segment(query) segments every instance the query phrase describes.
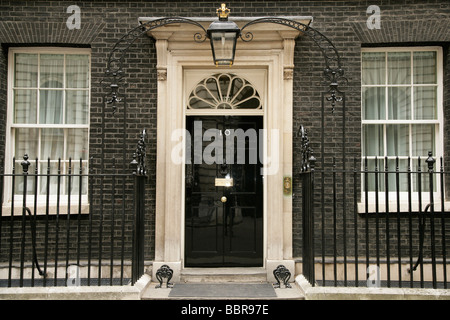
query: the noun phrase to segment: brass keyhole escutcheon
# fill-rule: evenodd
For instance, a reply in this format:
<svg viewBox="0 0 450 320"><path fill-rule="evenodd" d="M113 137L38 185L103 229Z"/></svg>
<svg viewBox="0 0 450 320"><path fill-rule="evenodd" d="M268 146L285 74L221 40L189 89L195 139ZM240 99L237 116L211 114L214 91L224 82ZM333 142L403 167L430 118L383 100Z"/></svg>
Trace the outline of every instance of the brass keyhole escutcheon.
<svg viewBox="0 0 450 320"><path fill-rule="evenodd" d="M227 197L223 196L221 199L222 204L223 203L226 203L227 201Z"/></svg>

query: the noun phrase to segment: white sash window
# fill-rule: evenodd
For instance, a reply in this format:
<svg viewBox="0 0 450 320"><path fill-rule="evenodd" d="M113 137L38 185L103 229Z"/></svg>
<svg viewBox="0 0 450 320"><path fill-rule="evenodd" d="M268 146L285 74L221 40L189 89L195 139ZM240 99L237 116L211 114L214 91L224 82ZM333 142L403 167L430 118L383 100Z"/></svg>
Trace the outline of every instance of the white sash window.
<svg viewBox="0 0 450 320"><path fill-rule="evenodd" d="M17 173L22 173L22 168L20 164L23 159L24 154L28 154L31 165L28 173L34 173L37 167L39 174L47 174L48 160L50 158L50 174L56 174L59 169L62 174L67 174L69 169L69 159L71 159L71 173L79 174L81 165L83 170L83 174L87 174L88 157L90 93L90 49L46 48L11 48L9 52L8 91L7 149L5 163L5 172L11 173L13 165ZM73 176L70 191L64 176L60 182L60 195L70 194L75 196L79 194L79 177ZM45 180L40 178L36 189L30 178L27 184L27 193L31 195L45 196L47 192L47 186ZM58 189L58 180L54 177L50 182L49 192L51 197L55 197ZM23 191L23 179L16 179L14 194L21 195ZM82 195L87 195L87 181L83 181L81 191ZM15 156L15 164L11 163Z"/></svg>
<svg viewBox="0 0 450 320"><path fill-rule="evenodd" d="M418 171L418 159L421 159L421 170L427 172L426 161L429 150L437 160L443 155L442 60L442 49L434 47L416 47L412 48L364 48L362 52L362 144L363 167L367 156L367 169L373 172L378 161L378 171L384 171L387 165L388 171L396 172L398 159L399 171L403 172L407 171L409 158L412 171ZM378 190L375 190L375 175L370 175L368 181L368 192L385 192L385 176L380 174L378 184ZM408 192L407 175L403 173L400 177L400 192ZM389 192L396 192L396 174L389 174ZM422 192L430 191L428 181L422 180ZM414 175L412 185L412 192L418 192L418 184ZM440 164L439 159L434 168L439 170ZM439 186L435 180L436 190Z"/></svg>

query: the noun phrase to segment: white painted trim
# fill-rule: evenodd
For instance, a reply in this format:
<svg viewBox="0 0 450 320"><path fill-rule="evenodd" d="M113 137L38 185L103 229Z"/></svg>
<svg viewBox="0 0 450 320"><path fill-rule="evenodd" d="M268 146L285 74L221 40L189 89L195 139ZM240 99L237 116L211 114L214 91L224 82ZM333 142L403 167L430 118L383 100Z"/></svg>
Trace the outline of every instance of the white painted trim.
<svg viewBox="0 0 450 320"><path fill-rule="evenodd" d="M313 23L314 18L311 16L276 16L279 18L297 21L302 23L306 25ZM234 16L230 16L228 20L238 23L247 23L259 19L263 18L267 18L267 16L247 17ZM211 23L217 20L217 17L211 16L213 17L181 17L200 23ZM167 17L138 17L138 23L143 24L153 21L166 18ZM270 24L269 27L270 29Z"/></svg>
<svg viewBox="0 0 450 320"><path fill-rule="evenodd" d="M190 36L191 29L187 30L178 26L159 28L151 31L150 35L156 39L157 60L157 68L160 75L158 83L157 165L155 241L155 261L184 266L184 165L171 162L171 150L181 141L171 141L172 130L185 128L185 116L195 114L185 110L185 106L187 89L183 79L186 71L199 70L206 73L230 72L234 71L244 74L249 70L264 70L267 74L267 90L264 105L268 107L255 113L248 110L231 114L264 115L264 128L268 130L275 129L280 133L276 138L268 137L265 146L265 164L270 154L278 155L278 170L272 174L264 176L264 264L268 261L292 261L292 197L283 196L283 176L292 176L292 105L293 85L292 80L284 77L284 70L293 66L293 51L296 38L300 32L285 31L286 27L272 25L269 30L255 28L257 32L264 32L270 39L257 41L250 43L239 43L233 68L213 67L209 45L195 43ZM201 110L194 113L201 115L218 114ZM255 85L250 77L246 78ZM258 88L260 94L265 91Z"/></svg>

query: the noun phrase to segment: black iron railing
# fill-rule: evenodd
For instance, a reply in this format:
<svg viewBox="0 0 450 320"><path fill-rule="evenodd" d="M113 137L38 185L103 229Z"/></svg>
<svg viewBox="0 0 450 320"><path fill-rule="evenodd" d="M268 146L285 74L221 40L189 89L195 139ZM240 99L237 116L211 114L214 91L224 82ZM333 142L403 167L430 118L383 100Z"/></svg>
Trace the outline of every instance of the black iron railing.
<svg viewBox="0 0 450 320"><path fill-rule="evenodd" d="M443 169L443 159L440 159L440 168L436 171L435 166L436 161L430 153L428 158L406 159L404 168L400 164L402 159L396 158L354 159L352 169L340 169L335 159L328 167L317 168L314 157L304 157L301 174L303 231L303 274L313 284L328 286L362 286L447 288L450 269L447 252L450 248L450 208L446 205L445 182L447 173ZM346 186L344 194L342 185Z"/></svg>
<svg viewBox="0 0 450 320"><path fill-rule="evenodd" d="M0 287L18 287L91 285L124 285L136 282L144 272L143 221L145 206L145 131L144 131L128 172L122 172L117 169L115 160L111 159L111 164L97 170L98 164L92 159L88 162L82 160L64 163L58 159L55 168L52 161L48 160L46 168L37 159L31 160L25 155L22 161L18 161L12 172L0 174L0 193L2 201L0 208Z"/></svg>

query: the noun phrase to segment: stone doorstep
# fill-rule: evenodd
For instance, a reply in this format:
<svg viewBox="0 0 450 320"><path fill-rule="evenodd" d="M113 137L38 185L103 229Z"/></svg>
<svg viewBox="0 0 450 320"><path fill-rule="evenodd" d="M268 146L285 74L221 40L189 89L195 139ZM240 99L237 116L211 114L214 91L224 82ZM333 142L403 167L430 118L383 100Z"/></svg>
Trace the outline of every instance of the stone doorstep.
<svg viewBox="0 0 450 320"><path fill-rule="evenodd" d="M266 268L185 268L180 271L179 279L180 283L193 284L215 284L219 285L224 284L241 284L270 283L275 282L268 278ZM160 283L153 277L152 282L142 294L142 300L187 300L191 299L200 300L250 300L254 299L261 300L272 300L276 299L291 300L303 300L304 297L295 281L290 283L293 288L276 288L275 290L277 297L268 298L254 297L235 297L231 298L209 297L169 297L172 288L166 288L166 282L163 282L163 288L156 288ZM170 283L177 283L173 278Z"/></svg>
<svg viewBox="0 0 450 320"><path fill-rule="evenodd" d="M298 275L295 279L295 281L306 300L450 300L450 290L436 289L395 288L382 288L330 287L321 287L317 286L313 287L306 279L303 275Z"/></svg>
<svg viewBox="0 0 450 320"><path fill-rule="evenodd" d="M266 268L186 268L181 270L180 279L180 283L205 284L243 284L268 283ZM292 289L287 288L275 289L277 296L276 298L258 298L247 297L243 298L197 297L169 297L172 288L166 288L165 281L162 288L155 289L159 282L153 277L152 282L142 294L142 300L187 300L191 299L200 300L250 300L255 299L259 300L276 299L287 299L302 300L304 298L295 282L291 282ZM176 281L170 281L176 285Z"/></svg>
<svg viewBox="0 0 450 320"><path fill-rule="evenodd" d="M267 282L267 276L265 268L213 268L209 269L203 268L186 268L181 271L180 280L181 283L197 283L201 282L214 283L226 283L230 282L251 283L262 283Z"/></svg>
<svg viewBox="0 0 450 320"><path fill-rule="evenodd" d="M304 296L301 291L299 287L295 282L291 284L292 288L276 288L275 291L277 297L254 297L250 296L246 297L206 297L202 296L182 297L169 297L172 288L166 288L164 284L162 288L156 288L159 283L152 282L142 294L142 300L304 300ZM233 282L233 284L239 285L239 282ZM216 284L219 286L222 284L218 283ZM228 281L227 285L231 284ZM207 282L210 284L212 282Z"/></svg>
<svg viewBox="0 0 450 320"><path fill-rule="evenodd" d="M266 260L266 267L230 267L208 268L183 268L181 261L175 262L153 262L151 267L148 271L151 273L153 281L156 281L156 274L159 269L164 266L168 266L172 275L171 282L175 283L192 282L240 282L244 283L251 282L276 282L274 272L279 266L283 266L290 272L291 276L289 281L294 283L295 265L294 260Z"/></svg>

